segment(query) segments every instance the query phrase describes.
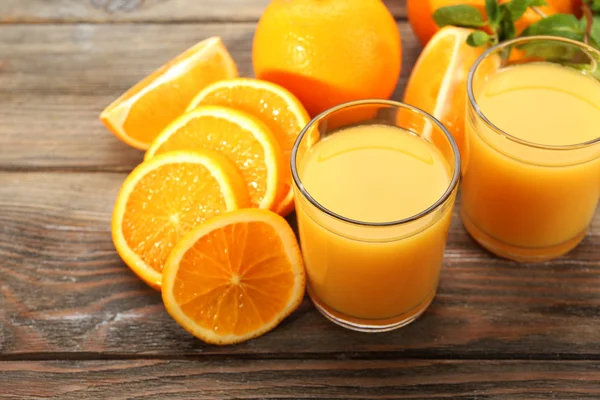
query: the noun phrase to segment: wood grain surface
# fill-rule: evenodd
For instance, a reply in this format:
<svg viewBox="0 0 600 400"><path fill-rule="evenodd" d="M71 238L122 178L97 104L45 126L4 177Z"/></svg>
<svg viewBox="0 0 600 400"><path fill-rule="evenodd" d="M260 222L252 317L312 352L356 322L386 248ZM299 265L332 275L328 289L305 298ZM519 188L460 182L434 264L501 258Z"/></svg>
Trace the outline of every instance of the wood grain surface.
<svg viewBox="0 0 600 400"><path fill-rule="evenodd" d="M159 294L141 283L119 258L113 248L110 232L110 219L114 200L126 173L8 173L0 174L0 293L3 306L0 312L0 359L44 359L50 357L87 357L86 353L120 356L145 355L178 355L244 354L255 357L330 357L345 356L376 357L507 358L579 359L589 357L600 358L598 328L600 321L600 213L596 214L592 230L582 244L568 256L552 262L525 266L499 259L482 250L469 238L455 213L449 238L439 294L432 307L419 322L397 331L378 335L369 335L348 331L333 325L319 314L308 301L277 329L261 338L233 347L213 347L193 338L173 322L163 309Z"/></svg>
<svg viewBox="0 0 600 400"><path fill-rule="evenodd" d="M119 22L158 22L162 23L185 22L206 22L257 21L270 0L1 0L0 5L0 23L76 23L89 22L96 23ZM404 0L384 0L387 6L395 17L401 19L406 18L406 6Z"/></svg>
<svg viewBox="0 0 600 400"><path fill-rule="evenodd" d="M190 336L165 313L159 294L136 278L117 256L111 241L110 220L114 200L125 175L142 160L142 153L119 142L97 121L100 111L127 88L183 50L207 36L221 35L244 76L252 76L251 46L255 23L269 0L0 0L0 399L128 399L223 399L577 399L600 399L600 212L596 213L591 230L581 245L569 255L548 263L523 265L497 258L478 247L463 229L455 210L438 295L432 306L418 322L394 332L370 335L347 331L328 322L306 299L299 310L268 335L230 348L209 346ZM403 40L403 70L394 98L400 100L404 85L421 48L406 21L405 0L386 0L397 20Z"/></svg>
<svg viewBox="0 0 600 400"><path fill-rule="evenodd" d="M586 361L571 362L501 361L433 361L429 360L369 361L343 360L332 361L282 360L219 360L207 361L187 360L65 361L0 363L0 399L28 399L35 398L77 400L84 398L103 399L271 399L480 399L522 400L546 398L561 399L596 399L600 397L600 362Z"/></svg>
<svg viewBox="0 0 600 400"><path fill-rule="evenodd" d="M142 160L142 153L119 141L98 120L99 113L113 100L142 78L196 42L212 35L220 35L237 63L241 76L252 76L251 45L255 23L227 23L223 24L147 24L103 25L16 25L0 26L0 147L0 169L14 170L49 169L66 169L114 171L129 171ZM400 99L406 79L420 49L407 23L400 23L399 28L404 41L402 75L394 98Z"/></svg>

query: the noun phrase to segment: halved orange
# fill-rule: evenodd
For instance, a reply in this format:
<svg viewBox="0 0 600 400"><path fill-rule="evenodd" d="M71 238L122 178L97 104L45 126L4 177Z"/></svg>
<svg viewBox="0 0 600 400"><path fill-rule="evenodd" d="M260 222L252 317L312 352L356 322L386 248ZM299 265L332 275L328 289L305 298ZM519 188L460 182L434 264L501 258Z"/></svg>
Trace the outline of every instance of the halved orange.
<svg viewBox="0 0 600 400"><path fill-rule="evenodd" d="M206 87L197 94L188 106L189 111L201 105L217 105L231 107L253 115L263 121L272 131L275 135L283 152L286 169L284 195L279 199L276 211L281 215L286 215L293 211L293 194L291 182L291 174L289 166L291 151L295 141L300 132L310 121L308 114L304 107L296 97L286 89L276 84L256 79L246 78L239 78L216 82Z"/></svg>
<svg viewBox="0 0 600 400"><path fill-rule="evenodd" d="M464 131L466 99L467 99L466 82L469 71L472 66L485 49L471 47L466 42L467 38L473 30L449 26L443 28L434 35L422 52L409 78L404 95L404 102L417 107L431 114L443 123L451 132L461 151L464 146Z"/></svg>
<svg viewBox="0 0 600 400"><path fill-rule="evenodd" d="M146 150L152 141L168 123L185 111L186 107L197 92L209 84L218 80L232 78L238 75L236 65L219 37L211 37L195 45L166 64L138 83L107 107L101 114L100 119L118 138L130 145L139 149Z"/></svg>
<svg viewBox="0 0 600 400"><path fill-rule="evenodd" d="M206 150L200 152L174 152L163 154L141 164L131 172L124 182L118 195L112 216L112 232L113 242L119 254L126 264L145 282L156 289L160 288L162 269L170 251L182 236L210 217L239 208L248 206L249 202L245 184L235 167L223 155Z"/></svg>
<svg viewBox="0 0 600 400"><path fill-rule="evenodd" d="M273 212L257 209L245 209L231 212L210 219L187 234L173 249L163 271L163 281L162 298L168 312L181 326L197 338L209 343L221 345L237 343L259 336L269 331L296 309L301 302L305 291L305 274L299 247L293 232L285 220Z"/></svg>
<svg viewBox="0 0 600 400"><path fill-rule="evenodd" d="M270 209L283 193L283 182L287 165L284 165L283 157L276 138L269 128L260 120L246 113L231 108L218 106L201 106L184 114L168 125L154 141L146 154L145 160L157 154L178 150L195 151L201 149L208 149L217 151L234 163L245 179L252 204L258 208Z"/></svg>

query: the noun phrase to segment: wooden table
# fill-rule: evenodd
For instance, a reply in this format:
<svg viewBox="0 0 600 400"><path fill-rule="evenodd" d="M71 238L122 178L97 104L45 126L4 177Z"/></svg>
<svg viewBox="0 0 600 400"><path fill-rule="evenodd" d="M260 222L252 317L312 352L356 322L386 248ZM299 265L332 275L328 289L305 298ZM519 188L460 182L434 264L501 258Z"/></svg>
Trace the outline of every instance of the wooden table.
<svg viewBox="0 0 600 400"><path fill-rule="evenodd" d="M306 299L300 309L270 334L234 347L211 347L185 333L164 311L159 294L138 280L121 261L112 246L109 222L115 196L127 173L142 160L142 154L118 141L99 123L98 114L113 99L145 75L197 41L212 35L221 35L238 64L242 75L251 76L251 44L255 23L268 0L0 0L0 398L118 399L136 396L149 399L186 398L282 399L286 398L475 399L600 398L600 212L584 242L568 256L552 262L524 266L497 258L477 247L454 214L439 293L433 305L418 322L394 332L370 335L348 331L329 323ZM394 98L398 99L420 49L407 23L404 0L388 0L403 38L403 74Z"/></svg>

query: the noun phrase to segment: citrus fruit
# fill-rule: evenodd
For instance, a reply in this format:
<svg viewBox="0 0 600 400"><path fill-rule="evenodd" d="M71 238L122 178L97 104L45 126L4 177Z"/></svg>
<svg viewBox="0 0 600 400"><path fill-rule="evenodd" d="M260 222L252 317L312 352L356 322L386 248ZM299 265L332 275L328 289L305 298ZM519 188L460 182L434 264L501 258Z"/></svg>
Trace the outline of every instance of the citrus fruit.
<svg viewBox="0 0 600 400"><path fill-rule="evenodd" d="M298 97L312 117L330 108L348 101L372 98L389 98L395 89L401 68L401 41L395 20L381 0L348 1L344 0L272 0L259 20L253 42L252 59L256 77L276 83L288 89Z"/></svg>
<svg viewBox="0 0 600 400"><path fill-rule="evenodd" d="M138 83L107 107L101 114L100 119L118 138L130 145L139 149L146 150L152 141L168 123L183 112L190 101L197 92L208 84L218 80L232 78L237 76L237 67L219 37L211 37L195 45L166 64Z"/></svg>
<svg viewBox="0 0 600 400"><path fill-rule="evenodd" d="M284 175L286 168L279 145L273 133L263 122L248 114L231 108L216 106L201 106L182 115L166 127L155 140L146 154L145 159L149 159L157 154L180 150L193 151L201 149L208 149L217 151L234 163L246 182L251 202L255 207L268 209L273 207L276 200L282 195Z"/></svg>
<svg viewBox="0 0 600 400"><path fill-rule="evenodd" d="M189 111L201 105L216 105L234 108L254 116L264 122L275 135L283 154L285 169L283 194L279 199L274 210L281 215L287 215L292 211L294 206L291 182L291 174L289 166L291 151L296 139L300 132L308 123L310 118L301 103L292 93L280 86L266 81L248 78L238 78L213 83L202 90L197 94L188 106Z"/></svg>
<svg viewBox="0 0 600 400"><path fill-rule="evenodd" d="M141 164L131 172L124 182L118 195L112 216L112 231L113 241L118 253L124 261L137 275L154 288L160 288L162 268L170 251L183 235L208 218L221 213L249 205L245 184L234 166L225 157L210 151L204 150L200 152L172 152L157 156Z"/></svg>
<svg viewBox="0 0 600 400"><path fill-rule="evenodd" d="M442 7L460 4L466 4L478 8L484 17L486 16L485 9L485 0L407 0L408 19L413 31L424 46L440 28L436 24L433 18L434 11ZM537 7L540 11L547 15L551 15L560 12L572 12L574 8L570 0L548 0L548 6ZM530 9L515 23L517 34L521 32L534 22L538 21L541 18L534 10ZM501 4L509 0L501 0Z"/></svg>
<svg viewBox="0 0 600 400"><path fill-rule="evenodd" d="M162 297L168 313L185 329L196 337L206 342L221 345L237 343L262 335L273 328L298 307L302 300L305 289L305 275L300 251L293 232L285 220L273 212L257 209L244 209L214 217L191 231L175 246L166 263L163 273Z"/></svg>
<svg viewBox="0 0 600 400"><path fill-rule="evenodd" d="M545 0L557 13L576 14L580 11L581 5L581 0Z"/></svg>
<svg viewBox="0 0 600 400"><path fill-rule="evenodd" d="M485 49L481 47L475 48L468 46L465 40L473 30L448 26L437 32L422 51L409 78L404 95L404 102L417 107L431 114L443 123L452 134L461 150L463 149L466 100L467 93L466 82L469 70Z"/></svg>

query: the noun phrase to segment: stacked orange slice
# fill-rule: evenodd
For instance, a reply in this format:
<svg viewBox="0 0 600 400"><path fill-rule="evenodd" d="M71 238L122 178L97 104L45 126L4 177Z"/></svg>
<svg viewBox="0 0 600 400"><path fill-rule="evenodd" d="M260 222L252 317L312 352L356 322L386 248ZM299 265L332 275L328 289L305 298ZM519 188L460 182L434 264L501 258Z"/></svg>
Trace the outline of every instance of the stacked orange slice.
<svg viewBox="0 0 600 400"><path fill-rule="evenodd" d="M144 162L132 171L123 184L114 208L112 222L113 242L122 259L147 284L162 291L165 306L174 319L194 335L210 343L219 344L237 343L263 334L273 328L299 305L304 295L305 279L300 251L293 232L285 220L270 210L287 213L293 205L289 172L289 154L294 140L308 120L306 111L294 96L276 85L252 79L226 79L237 76L236 67L219 38L211 38L198 44L138 84L108 107L100 118L123 141L141 149L147 149Z"/></svg>
<svg viewBox="0 0 600 400"><path fill-rule="evenodd" d="M293 211L294 207L293 191L291 181L291 174L289 166L292 148L299 133L308 123L310 119L307 112L300 102L291 92L276 84L256 79L243 78L219 81L207 86L197 94L188 106L188 112L201 105L215 105L231 107L247 113L263 121L272 131L275 135L283 152L283 158L287 169L284 179L284 192L275 208L276 212L284 216Z"/></svg>
<svg viewBox="0 0 600 400"><path fill-rule="evenodd" d="M210 217L249 205L245 184L235 168L226 158L216 153L206 152L180 152L166 153L140 165L129 175L123 184L113 211L112 231L114 244L121 257L132 270L152 287L160 288L162 269L170 251L183 235Z"/></svg>
<svg viewBox="0 0 600 400"><path fill-rule="evenodd" d="M216 106L202 106L184 114L171 123L158 137L147 152L144 159L149 159L158 154L179 150L196 151L203 149L208 149L216 151L227 157L237 168L245 180L252 204L256 208L273 209L276 200L281 196L284 188L282 184L286 167L278 142L269 128L260 120L248 114L231 108Z"/></svg>

